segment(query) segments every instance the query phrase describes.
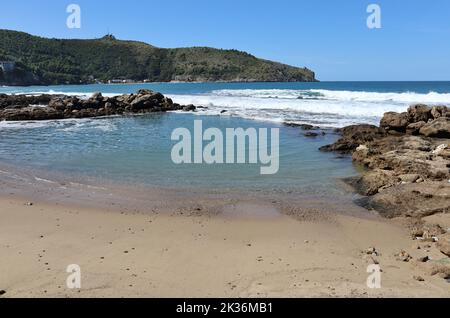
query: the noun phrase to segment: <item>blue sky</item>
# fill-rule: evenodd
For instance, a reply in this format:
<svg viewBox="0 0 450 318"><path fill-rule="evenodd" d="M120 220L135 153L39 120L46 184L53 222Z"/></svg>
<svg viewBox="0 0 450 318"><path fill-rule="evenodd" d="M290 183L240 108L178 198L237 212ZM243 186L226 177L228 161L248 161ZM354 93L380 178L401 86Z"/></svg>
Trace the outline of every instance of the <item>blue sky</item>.
<svg viewBox="0 0 450 318"><path fill-rule="evenodd" d="M249 52L259 57L299 66L306 66L314 70L320 80L450 80L450 0L423 0L307 0L129 0L125 1L105 0L2 0L2 12L0 18L0 28L18 30L46 37L69 38L89 38L100 37L111 31L117 38L139 40L161 47L210 46L220 48L234 48ZM66 7L72 3L79 4L82 11L82 29L67 29L66 24ZM367 29L367 6L372 3L380 4L382 11L382 29Z"/></svg>

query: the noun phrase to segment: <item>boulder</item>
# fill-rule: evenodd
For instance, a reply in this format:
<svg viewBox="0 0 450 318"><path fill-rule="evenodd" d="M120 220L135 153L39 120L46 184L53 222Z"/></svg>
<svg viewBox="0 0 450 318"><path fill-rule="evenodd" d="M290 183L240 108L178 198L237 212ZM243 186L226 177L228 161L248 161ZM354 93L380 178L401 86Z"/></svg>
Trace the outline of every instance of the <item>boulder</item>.
<svg viewBox="0 0 450 318"><path fill-rule="evenodd" d="M426 125L426 122L422 121L420 121L418 122L409 124L406 128L406 132L409 134L414 135L419 135L420 131L420 129Z"/></svg>
<svg viewBox="0 0 450 318"><path fill-rule="evenodd" d="M97 92L93 94L90 98L91 100L102 101L103 99L103 95L99 92Z"/></svg>
<svg viewBox="0 0 450 318"><path fill-rule="evenodd" d="M388 131L393 131L405 133L406 129L409 124L409 117L408 113L404 113L388 112L389 113L385 113L380 123L380 127Z"/></svg>
<svg viewBox="0 0 450 318"><path fill-rule="evenodd" d="M155 93L154 91L147 89L141 89L137 91L137 95L139 96L148 95L154 95Z"/></svg>
<svg viewBox="0 0 450 318"><path fill-rule="evenodd" d="M431 118L431 109L429 106L422 104L415 104L417 105L410 106L408 109L408 122L411 123L416 123L421 121L426 122Z"/></svg>
<svg viewBox="0 0 450 318"><path fill-rule="evenodd" d="M436 119L442 117L446 117L446 115L449 110L446 106L434 106L431 110L431 114L433 119Z"/></svg>
<svg viewBox="0 0 450 318"><path fill-rule="evenodd" d="M196 107L195 106L191 104L192 105L188 105L184 107L183 106L183 111L189 112L190 111L195 111L196 109Z"/></svg>
<svg viewBox="0 0 450 318"><path fill-rule="evenodd" d="M430 122L423 126L420 130L420 134L426 136L426 137L437 138L450 138L450 118L446 117L440 117Z"/></svg>
<svg viewBox="0 0 450 318"><path fill-rule="evenodd" d="M450 233L448 233L440 237L438 242L436 245L440 252L450 257Z"/></svg>

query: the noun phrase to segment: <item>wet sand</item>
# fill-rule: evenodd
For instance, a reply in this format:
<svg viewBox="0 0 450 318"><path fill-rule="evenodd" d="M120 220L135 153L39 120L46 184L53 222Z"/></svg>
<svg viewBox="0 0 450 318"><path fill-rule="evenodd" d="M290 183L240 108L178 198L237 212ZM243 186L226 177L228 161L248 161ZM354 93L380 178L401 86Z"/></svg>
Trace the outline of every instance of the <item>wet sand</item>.
<svg viewBox="0 0 450 318"><path fill-rule="evenodd" d="M183 191L171 192L156 189L133 193L126 199L126 190L122 190L73 184L57 185L41 180L35 182L12 181L3 175L0 202L0 289L7 292L1 297L388 297L449 297L448 283L436 276L424 276L425 282L417 281L413 276L424 275L415 264L398 261L394 255L405 248L412 249L413 242L399 220L388 221L354 206L348 206L348 213L338 213L339 209L346 210L329 202L320 209L314 200L310 202L276 196L232 195L188 193ZM367 266L374 261L363 252L374 246L380 255L375 258L382 270L381 290L367 288ZM67 267L72 263L81 267L81 290L71 290L66 287Z"/></svg>

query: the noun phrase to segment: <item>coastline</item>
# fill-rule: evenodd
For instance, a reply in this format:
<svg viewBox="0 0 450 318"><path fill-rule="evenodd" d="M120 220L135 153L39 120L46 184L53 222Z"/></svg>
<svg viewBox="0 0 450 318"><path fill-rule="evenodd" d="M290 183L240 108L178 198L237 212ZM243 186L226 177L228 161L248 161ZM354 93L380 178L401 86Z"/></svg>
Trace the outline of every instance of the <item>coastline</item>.
<svg viewBox="0 0 450 318"><path fill-rule="evenodd" d="M222 84L233 84L260 83L320 83L321 81L317 79L313 81L286 81L282 82L278 81L244 80L222 80L208 81L184 81L174 80L163 82L165 81L145 81L127 82L119 83L97 82L75 83L59 84L49 85L48 83L27 85L0 85L0 87L8 88L21 87L31 87L35 86L37 87L60 86L67 86L76 85L83 86L94 85L98 84L99 85L118 86L122 85L153 84L215 84L213 83Z"/></svg>

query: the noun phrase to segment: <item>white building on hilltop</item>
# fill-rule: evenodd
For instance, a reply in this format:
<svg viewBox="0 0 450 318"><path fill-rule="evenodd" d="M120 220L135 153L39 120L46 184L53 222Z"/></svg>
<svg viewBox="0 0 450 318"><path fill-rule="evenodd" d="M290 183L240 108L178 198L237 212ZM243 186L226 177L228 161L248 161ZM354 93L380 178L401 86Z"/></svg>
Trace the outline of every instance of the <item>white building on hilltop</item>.
<svg viewBox="0 0 450 318"><path fill-rule="evenodd" d="M4 72L10 72L14 71L15 67L15 62L9 61L0 61L0 69Z"/></svg>

